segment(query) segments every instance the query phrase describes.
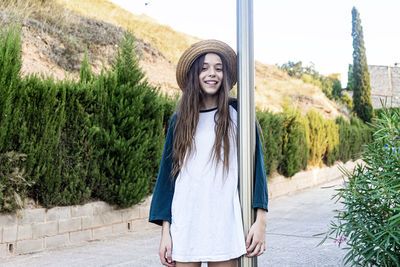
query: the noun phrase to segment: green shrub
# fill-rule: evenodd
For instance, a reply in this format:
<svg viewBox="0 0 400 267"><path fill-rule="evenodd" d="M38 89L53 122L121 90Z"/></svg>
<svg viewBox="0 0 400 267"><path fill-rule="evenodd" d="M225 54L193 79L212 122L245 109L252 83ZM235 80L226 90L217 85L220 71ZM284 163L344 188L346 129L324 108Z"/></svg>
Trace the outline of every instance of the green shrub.
<svg viewBox="0 0 400 267"><path fill-rule="evenodd" d="M165 139L168 129L170 122L178 104L179 95L177 93L174 97L170 97L166 94L164 95L160 95L159 101L159 105L161 105L161 109L163 110L162 119L162 139L161 143L163 143ZM150 192L152 192L154 188L157 178L155 175L151 182L150 187ZM162 151L163 147L160 147L160 151ZM158 166L156 166L156 169L158 169Z"/></svg>
<svg viewBox="0 0 400 267"><path fill-rule="evenodd" d="M6 70L1 74L13 73L5 80L6 86L0 88L1 93L7 101L2 102L0 109L1 120L0 127L0 152L13 151L26 154L26 160L20 162L20 168L26 170L25 179L34 185L29 189L28 195L47 207L82 203L87 200L90 194L85 183L85 178L81 171L71 177L68 165L74 166L74 170L82 168L80 155L70 154L63 141L67 140L78 142L81 137L80 132L76 132L75 136L70 137L71 127L84 129L85 125L79 125L80 121L67 122L80 115L74 110L68 110L68 117L66 113L66 106L73 105L74 101L72 94L67 95L67 90L74 84L56 83L50 79L43 79L33 75L22 79L18 77L21 65L19 64L20 58L20 31L11 26L7 32L3 33L1 38L15 41L1 42L2 49L6 51L16 51L0 58L0 63ZM81 149L79 144L76 149Z"/></svg>
<svg viewBox="0 0 400 267"><path fill-rule="evenodd" d="M14 143L18 138L15 129L19 127L20 123L19 118L21 115L20 110L14 108L15 102L19 102L19 96L21 95L19 83L20 80L19 75L22 64L21 45L21 25L17 26L11 26L8 30L2 29L0 33L0 152L15 151Z"/></svg>
<svg viewBox="0 0 400 267"><path fill-rule="evenodd" d="M97 82L93 83L93 89L98 95L98 101L101 107L96 117L96 124L92 131L90 142L96 149L95 155L96 161L95 166L91 169L95 172L91 176L94 180L94 196L112 204L116 204L122 207L126 207L138 203L142 198L150 193L152 182L156 176L160 160L163 139L162 132L163 117L164 111L159 99L159 92L148 84L138 64L138 60L134 52L134 40L132 36L126 35L124 40L119 45L120 49L113 65L114 71L100 76Z"/></svg>
<svg viewBox="0 0 400 267"><path fill-rule="evenodd" d="M306 83L312 84L321 88L322 88L322 84L320 80L316 79L312 75L307 73L305 73L301 74L301 77L300 77L303 82Z"/></svg>
<svg viewBox="0 0 400 267"><path fill-rule="evenodd" d="M390 110L391 112L395 112L399 113L400 111L400 107L394 107L392 108L378 109L374 109L375 114L377 118L382 118L384 116L385 112L385 110ZM385 102L382 102L383 105L385 105Z"/></svg>
<svg viewBox="0 0 400 267"><path fill-rule="evenodd" d="M282 139L282 159L277 170L282 174L288 177L290 177L307 166L309 151L308 152L309 147L307 130L306 126L306 122L302 116L300 110L287 107L286 106L284 112Z"/></svg>
<svg viewBox="0 0 400 267"><path fill-rule="evenodd" d="M53 81L49 79L44 81L36 76L31 76L21 82L21 86L23 93L23 100L21 104L16 106L15 110L22 110L24 115L22 117L23 124L20 130L19 134L21 141L19 149L27 154L26 167L27 175L27 179L35 183L30 193L31 197L37 200L45 206L49 207L57 205L65 205L70 202L60 192L64 188L63 181L62 164L63 160L58 148L60 142L62 129L66 120L65 105L66 92L64 88L56 86Z"/></svg>
<svg viewBox="0 0 400 267"><path fill-rule="evenodd" d="M353 110L354 106L352 98L346 93L344 95L343 93L340 99L340 102L344 104L347 108L349 111Z"/></svg>
<svg viewBox="0 0 400 267"><path fill-rule="evenodd" d="M134 53L133 36L126 35L119 45L120 49L111 71L104 71L98 77L92 74L85 55L82 65L79 82L71 81L56 82L33 75L23 79L19 78L20 58L20 31L12 28L1 36L0 51L0 68L6 69L0 73L0 80L4 86L0 88L0 154L9 151L23 151L27 156L19 168L26 170L25 178L32 186L27 194L46 207L80 204L84 203L90 198L95 198L125 207L137 203L150 192L157 173L161 156L163 139L162 130L163 124L169 123L176 101L160 96L158 90L148 84L138 64L138 60ZM0 165L0 172L6 173L5 167Z"/></svg>
<svg viewBox="0 0 400 267"><path fill-rule="evenodd" d="M90 91L88 86L84 85L79 85L74 82L66 82L62 84L65 86L66 94L65 111L66 115L57 150L61 157L61 171L60 180L62 181L61 186L60 193L63 205L74 205L86 203L92 194L92 186L88 177L91 158L94 148L89 146L89 129L92 123L91 118L93 119L92 110L95 105L95 98L93 92Z"/></svg>
<svg viewBox="0 0 400 267"><path fill-rule="evenodd" d="M343 162L347 162L349 160L355 160L360 158L360 154L363 149L363 145L369 143L372 139L372 128L364 123L359 119L355 117L351 117L350 122L348 122L342 117L338 117L335 121L339 128L339 150L338 159Z"/></svg>
<svg viewBox="0 0 400 267"><path fill-rule="evenodd" d="M366 150L362 153L365 166L359 164L353 172L344 171L346 178L343 188L337 189L336 199L341 203L343 208L337 210L336 220L331 222L331 227L326 237L334 238L336 243L346 242L348 251L345 257L345 264L349 263L353 266L400 266L400 162L400 114L396 112L383 112L380 119L374 120L376 130L373 136L374 141L366 146Z"/></svg>
<svg viewBox="0 0 400 267"><path fill-rule="evenodd" d="M372 141L372 135L373 131L371 127L366 124L360 119L356 117L351 117L350 122L352 129L353 132L351 140L352 141L350 149L352 154L352 159L354 160L360 158L360 154L363 150L363 146L371 141Z"/></svg>
<svg viewBox="0 0 400 267"><path fill-rule="evenodd" d="M310 147L309 160L309 164L313 166L322 166L323 158L326 152L327 148L326 129L325 125L324 120L321 115L317 112L311 109L307 112L306 116L308 120L308 125L310 133L310 137L309 141Z"/></svg>
<svg viewBox="0 0 400 267"><path fill-rule="evenodd" d="M166 94L160 97L160 104L162 105L164 113L163 114L163 121L164 137L166 134L166 130L167 132L170 122L170 121L177 107L178 103L179 96L177 93L174 97L170 97Z"/></svg>
<svg viewBox="0 0 400 267"><path fill-rule="evenodd" d="M352 159L352 155L353 151L351 148L352 144L351 145L352 139L353 129L357 129L355 127L351 127L350 123L345 120L342 116L339 116L335 121L339 128L339 148L338 157L342 162L346 162L351 159Z"/></svg>
<svg viewBox="0 0 400 267"><path fill-rule="evenodd" d="M361 119L365 122L370 122L374 116L374 110L372 105L371 96L370 74L367 62L366 53L364 42L363 27L362 29L360 15L356 7L352 7L352 27L353 47L353 67L352 65L353 73L352 77L353 83L353 102L354 106L353 110L357 115Z"/></svg>
<svg viewBox="0 0 400 267"><path fill-rule="evenodd" d="M347 149L350 150L351 154L351 159L354 160L360 157L362 149L362 145L366 143L364 143L365 136L364 138L364 134L362 131L364 127L363 128L364 125L362 121L356 117L351 117L350 122L351 129L352 133L350 137L350 142L351 146L352 147Z"/></svg>
<svg viewBox="0 0 400 267"><path fill-rule="evenodd" d="M27 181L25 180L24 175L25 174L24 169L21 169L22 163L26 158L26 155L18 153L13 151L0 154L0 212L14 212L16 209L23 208L23 201L26 196L28 188L32 185Z"/></svg>
<svg viewBox="0 0 400 267"><path fill-rule="evenodd" d="M262 131L263 139L263 149L264 159L266 174L269 175L273 172L277 170L279 163L282 159L282 139L281 139L283 128L282 130L283 116L279 114L274 114L270 112L266 111L257 111L256 116L260 126L260 130Z"/></svg>
<svg viewBox="0 0 400 267"><path fill-rule="evenodd" d="M333 165L336 160L338 160L339 156L339 128L337 124L332 120L325 120L324 123L324 127L326 136L326 140L327 144L326 151L324 156L324 160L326 164L326 165L330 166Z"/></svg>

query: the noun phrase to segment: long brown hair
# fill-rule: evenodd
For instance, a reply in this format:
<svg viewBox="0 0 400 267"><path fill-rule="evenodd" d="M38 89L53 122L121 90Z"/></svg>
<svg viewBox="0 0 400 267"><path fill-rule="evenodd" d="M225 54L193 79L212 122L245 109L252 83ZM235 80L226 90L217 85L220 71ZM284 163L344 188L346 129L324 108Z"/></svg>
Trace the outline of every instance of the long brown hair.
<svg viewBox="0 0 400 267"><path fill-rule="evenodd" d="M174 132L173 149L173 158L174 166L172 172L172 180L181 169L186 155L189 156L195 148L193 143L199 118L199 112L204 98L204 94L200 86L199 74L201 73L206 53L196 59L187 73L186 83L177 109L177 114ZM233 123L229 111L229 90L232 88L226 63L223 57L218 54L222 60L223 66L223 80L220 89L218 90L217 111L214 117L215 125L215 140L210 158L212 158L218 165L222 160L224 173L229 169L230 137L232 134ZM221 148L223 148L223 159L221 156Z"/></svg>

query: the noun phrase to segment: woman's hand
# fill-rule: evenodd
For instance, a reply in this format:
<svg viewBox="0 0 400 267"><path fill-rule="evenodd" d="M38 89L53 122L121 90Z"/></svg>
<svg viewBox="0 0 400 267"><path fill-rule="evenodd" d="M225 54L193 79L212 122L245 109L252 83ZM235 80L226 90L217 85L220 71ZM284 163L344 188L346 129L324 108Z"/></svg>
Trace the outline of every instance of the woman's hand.
<svg viewBox="0 0 400 267"><path fill-rule="evenodd" d="M266 233L266 225L267 221L266 216L266 211L262 209L257 209L257 215L255 223L252 225L249 231L246 242L247 254L244 256L249 257L260 256L266 249L265 239Z"/></svg>
<svg viewBox="0 0 400 267"><path fill-rule="evenodd" d="M163 265L170 267L174 267L176 263L172 261L172 240L170 234L170 223L167 221L163 221L161 237L159 252L159 256L162 264Z"/></svg>

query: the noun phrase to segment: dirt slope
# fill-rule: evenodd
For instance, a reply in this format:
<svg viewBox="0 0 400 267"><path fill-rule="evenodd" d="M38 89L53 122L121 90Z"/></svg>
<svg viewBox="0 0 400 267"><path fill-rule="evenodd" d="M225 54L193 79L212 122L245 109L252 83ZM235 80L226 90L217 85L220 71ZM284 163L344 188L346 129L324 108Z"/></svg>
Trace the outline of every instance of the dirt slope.
<svg viewBox="0 0 400 267"><path fill-rule="evenodd" d="M77 79L80 66L86 47L94 72L99 73L102 67L109 67L119 40L128 28L137 38L137 51L141 58L140 64L151 84L158 86L165 92L172 95L180 92L175 79L175 64L181 53L193 43L201 39L175 31L171 27L158 24L155 20L143 15L137 16L105 0L47 0L46 7L36 7L32 4L36 12L27 12L27 7L14 6L15 10L21 9L19 13L0 5L0 24L7 24L17 15L22 23L22 38L23 64L22 71L24 75L34 72L52 76L57 79L68 77ZM260 109L266 109L276 112L280 112L284 103L288 102L302 109L304 113L309 109L313 108L321 112L325 117L334 118L340 115L339 108L323 94L320 88L290 77L275 66L266 65L256 61L255 75L256 79L255 98L256 106ZM36 4L39 0L25 0ZM11 16L12 12L19 14Z"/></svg>
<svg viewBox="0 0 400 267"><path fill-rule="evenodd" d="M135 35L153 44L155 48L162 52L170 62L176 63L184 50L199 39L195 37L179 32L174 31L171 27L158 24L155 20L143 15L135 15L105 0L55 0L59 3L71 10L85 16L103 20L126 29L131 29ZM266 65L256 62L256 72L255 70L256 82L255 101L258 108L263 109L268 109L275 112L282 111L282 107L285 102L289 102L296 106L301 108L305 112L312 107L321 112L325 117L332 118L336 118L340 113L339 108L322 93L321 89L313 85L306 84L300 80L291 78L275 66ZM170 73L175 72L154 66L150 68L144 67L144 69L149 70L149 79L162 85L165 83L164 78L171 79ZM176 83L171 81L168 85L176 85ZM96 5L96 9L91 8Z"/></svg>

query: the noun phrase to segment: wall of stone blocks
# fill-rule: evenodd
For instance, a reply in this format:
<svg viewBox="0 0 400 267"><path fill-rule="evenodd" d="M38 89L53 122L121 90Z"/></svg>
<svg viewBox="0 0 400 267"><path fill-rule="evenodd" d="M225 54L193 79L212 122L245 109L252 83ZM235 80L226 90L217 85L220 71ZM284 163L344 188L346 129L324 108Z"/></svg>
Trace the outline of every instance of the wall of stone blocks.
<svg viewBox="0 0 400 267"><path fill-rule="evenodd" d="M159 227L148 222L149 209L152 196L148 196L141 204L125 209L119 209L100 201L77 206L57 207L48 210L41 208L20 210L17 214L0 214L0 258L21 254L36 252L97 240L130 232L139 232L149 230L160 229ZM300 172L290 178L279 175L268 178L268 189L270 198L274 198L328 182L343 177L338 168L338 164L331 167L319 168ZM359 160L355 162L348 162L342 165L349 170L353 169L357 163L363 163Z"/></svg>
<svg viewBox="0 0 400 267"><path fill-rule="evenodd" d="M343 178L343 175L338 168L339 166L343 167L348 170L352 170L359 164L364 164L362 160L355 161L349 161L345 163L338 163L330 167L318 168L306 171L302 171L297 173L292 177L285 177L281 175L274 175L268 182L268 194L270 199L296 192L302 190L320 185L325 183Z"/></svg>
<svg viewBox="0 0 400 267"><path fill-rule="evenodd" d="M370 78L371 92L371 98L372 104L374 108L382 108L382 101L388 107L400 107L400 67L394 66L395 67L389 66L369 65Z"/></svg>
<svg viewBox="0 0 400 267"><path fill-rule="evenodd" d="M392 91L393 95L395 96L393 100L396 104L396 106L400 106L400 67L392 67L391 70L391 79L392 85L391 83Z"/></svg>
<svg viewBox="0 0 400 267"><path fill-rule="evenodd" d="M119 235L130 232L149 230L156 227L147 222L151 198L151 195L141 203L130 208L122 209L118 209L103 202L99 201L77 206L57 207L50 209L41 208L20 210L15 214L0 214L0 258L9 256L46 250L55 248L64 247L89 241L100 240L113 235Z"/></svg>

